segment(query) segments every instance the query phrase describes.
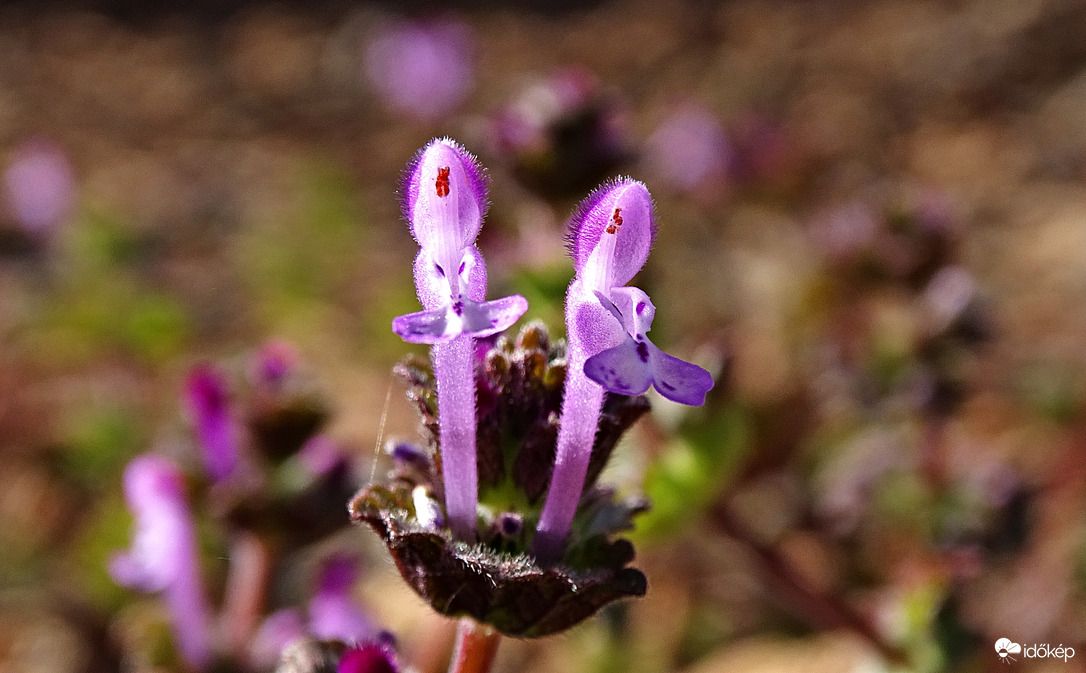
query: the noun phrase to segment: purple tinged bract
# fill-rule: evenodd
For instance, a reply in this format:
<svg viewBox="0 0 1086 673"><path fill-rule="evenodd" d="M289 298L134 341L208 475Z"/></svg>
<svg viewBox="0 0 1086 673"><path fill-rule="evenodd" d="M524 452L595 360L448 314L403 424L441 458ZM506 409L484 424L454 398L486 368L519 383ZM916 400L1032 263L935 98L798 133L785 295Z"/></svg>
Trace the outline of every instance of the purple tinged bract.
<svg viewBox="0 0 1086 673"><path fill-rule="evenodd" d="M136 458L127 465L123 478L123 488L126 501L135 519L135 529L131 549L114 555L109 564L110 576L120 585L140 591L162 593L171 618L178 651L188 664L196 669L204 669L211 659L209 613L200 578L195 528L186 500L183 475L175 465L163 457L148 454Z"/></svg>
<svg viewBox="0 0 1086 673"><path fill-rule="evenodd" d="M187 379L185 387L185 402L196 428L197 435L203 452L204 463L208 474L213 481L223 481L232 477L238 468L240 448L240 429L231 413L227 383L223 375L209 365L201 364L193 368Z"/></svg>

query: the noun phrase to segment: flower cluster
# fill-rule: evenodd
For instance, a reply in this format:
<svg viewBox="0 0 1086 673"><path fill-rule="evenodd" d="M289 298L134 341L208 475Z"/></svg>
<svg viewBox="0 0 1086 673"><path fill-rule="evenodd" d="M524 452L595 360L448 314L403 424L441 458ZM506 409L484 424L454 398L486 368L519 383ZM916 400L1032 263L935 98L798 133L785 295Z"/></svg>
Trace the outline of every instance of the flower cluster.
<svg viewBox="0 0 1086 673"><path fill-rule="evenodd" d="M130 549L115 554L108 568L113 579L124 587L161 596L170 618L177 654L187 670L314 670L306 666L320 660L322 669L377 673L397 670L388 639L350 595L357 575L355 558L347 552L320 555L314 590L305 608L271 601L280 591L280 557L302 553L348 524L342 505L358 487L348 455L329 438L318 433L328 416L327 404L289 346L271 342L251 360L245 386L233 386L227 372L209 363L197 364L187 376L183 403L191 418L195 437L189 454L148 453L133 459L124 472L124 494L136 524ZM198 556L198 530L215 530L226 542L229 562L221 604L212 605L204 578Z"/></svg>
<svg viewBox="0 0 1086 673"><path fill-rule="evenodd" d="M525 313L528 303L519 295L485 302L485 264L474 244L486 206L485 178L475 158L451 140L439 139L426 146L409 166L404 189L404 215L420 249L413 270L423 311L395 318L392 329L409 342L433 344L430 363L410 358L398 367L432 441L428 449L398 443L389 450L394 464L387 483L364 488L350 503L351 518L372 527L385 541L405 580L440 613L452 616L467 615L511 636L535 637L567 629L615 599L644 594L645 576L628 565L635 553L630 543L616 538L648 504L641 499L621 500L595 481L622 433L649 409L643 394L651 387L673 401L700 406L714 381L707 371L664 353L647 338L656 310L645 291L627 285L645 263L654 237L652 200L644 184L619 178L598 188L576 210L570 222L569 243L576 273L566 301L567 342L552 343L543 325L529 324L514 341L499 335Z"/></svg>
<svg viewBox="0 0 1086 673"><path fill-rule="evenodd" d="M578 68L564 68L530 83L511 100L493 113L488 124L489 152L509 168L524 189L546 196L576 196L597 183L634 155L632 133L628 123L627 104L617 93L606 88L588 71Z"/></svg>

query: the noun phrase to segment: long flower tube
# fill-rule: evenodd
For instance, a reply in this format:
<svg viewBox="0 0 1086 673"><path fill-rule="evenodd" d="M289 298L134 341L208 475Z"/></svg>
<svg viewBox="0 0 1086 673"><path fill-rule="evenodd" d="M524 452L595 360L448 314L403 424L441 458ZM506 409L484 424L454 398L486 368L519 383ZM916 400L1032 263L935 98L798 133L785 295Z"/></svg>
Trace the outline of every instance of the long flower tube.
<svg viewBox="0 0 1086 673"><path fill-rule="evenodd" d="M448 525L456 537L466 541L475 541L478 492L476 457L476 401L473 339L489 336L509 328L527 309L527 301L518 294L486 302L486 266L475 244L487 206L486 175L473 156L449 138L432 140L408 166L403 190L404 214L420 250L414 265L416 288L424 310L395 318L392 330L408 342L431 344L434 374L437 381L441 458Z"/></svg>
<svg viewBox="0 0 1086 673"><path fill-rule="evenodd" d="M553 472L533 543L533 552L543 565L560 561L584 485L605 392L637 396L653 385L664 397L686 404L700 405L714 381L704 369L663 353L646 337L656 310L646 294L638 288L624 287L645 263L654 237L653 208L650 194L643 183L629 179L619 179L603 185L582 202L570 220L568 242L576 273L567 293L566 312L568 367Z"/></svg>

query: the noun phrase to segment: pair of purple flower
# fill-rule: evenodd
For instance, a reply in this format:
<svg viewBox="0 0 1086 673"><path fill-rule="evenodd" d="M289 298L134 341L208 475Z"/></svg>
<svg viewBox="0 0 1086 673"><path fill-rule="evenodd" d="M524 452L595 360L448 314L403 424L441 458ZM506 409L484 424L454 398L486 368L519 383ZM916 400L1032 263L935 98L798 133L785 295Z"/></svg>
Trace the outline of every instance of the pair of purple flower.
<svg viewBox="0 0 1086 673"><path fill-rule="evenodd" d="M689 405L700 405L714 382L706 370L663 353L647 337L656 310L645 291L626 285L646 262L655 233L651 196L643 183L623 178L606 183L587 197L576 210L569 224L568 243L577 274L567 293L566 314L568 365L554 468L532 549L542 563L558 562L582 493L605 392L639 396L652 385L666 398ZM423 311L395 318L392 330L408 342L433 344L432 358L437 385L441 452L448 524L456 536L471 543L476 538L478 483L476 468L476 401L473 340L501 332L516 322L527 309L527 300L517 295L485 302L486 268L474 243L487 207L487 180L475 157L448 138L431 141L409 164L403 191L405 217L420 248L413 270Z"/></svg>

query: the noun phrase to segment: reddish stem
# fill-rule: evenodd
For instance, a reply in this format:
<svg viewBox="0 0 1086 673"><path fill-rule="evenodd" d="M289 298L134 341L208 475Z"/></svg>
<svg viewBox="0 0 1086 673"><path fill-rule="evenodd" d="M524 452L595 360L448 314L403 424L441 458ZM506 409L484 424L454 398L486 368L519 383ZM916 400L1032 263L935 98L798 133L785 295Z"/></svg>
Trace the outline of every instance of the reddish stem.
<svg viewBox="0 0 1086 673"><path fill-rule="evenodd" d="M231 651L242 657L246 656L250 640L257 627L263 611L273 563L273 554L267 543L256 534L249 531L241 531L234 540L231 549L231 566L226 585L222 618L225 634Z"/></svg>
<svg viewBox="0 0 1086 673"><path fill-rule="evenodd" d="M478 623L468 618L462 618L458 624L456 642L448 673L488 673L495 657L500 640L500 634L492 628Z"/></svg>
<svg viewBox="0 0 1086 673"><path fill-rule="evenodd" d="M847 628L864 639L889 661L898 664L908 664L908 658L902 650L889 643L868 620L846 602L838 597L822 593L796 571L790 563L775 549L758 541L748 528L733 515L725 505L719 505L712 511L712 519L720 530L748 548L758 560L769 582L785 604L823 628Z"/></svg>

